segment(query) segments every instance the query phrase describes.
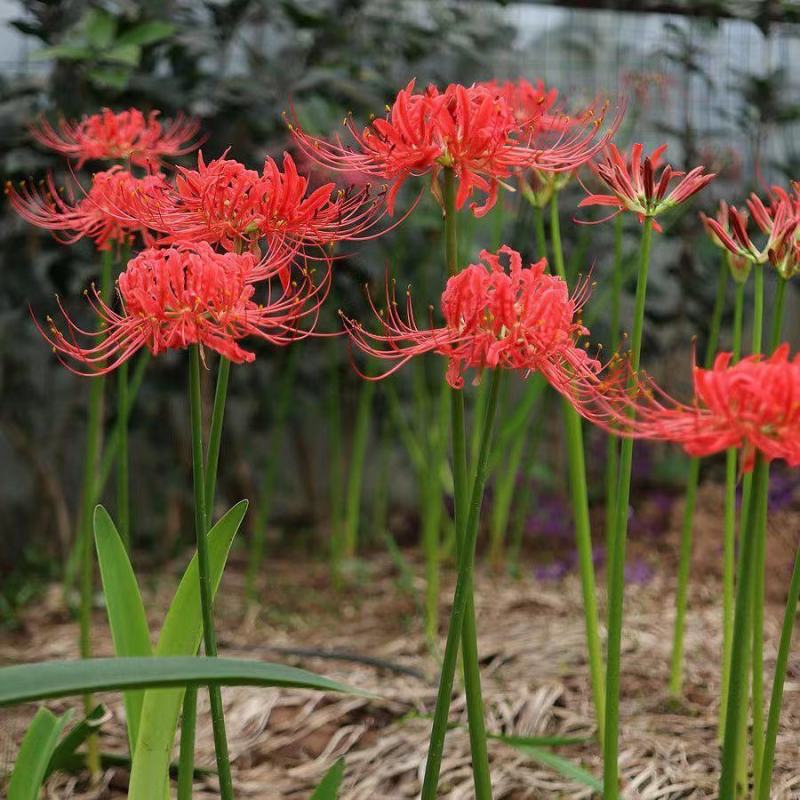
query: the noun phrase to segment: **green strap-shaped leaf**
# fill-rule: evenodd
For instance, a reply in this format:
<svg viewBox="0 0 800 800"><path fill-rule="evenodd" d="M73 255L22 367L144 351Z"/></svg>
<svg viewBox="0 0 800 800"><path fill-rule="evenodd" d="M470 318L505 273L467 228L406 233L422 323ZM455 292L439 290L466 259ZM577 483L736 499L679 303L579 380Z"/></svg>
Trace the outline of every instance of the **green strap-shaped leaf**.
<svg viewBox="0 0 800 800"><path fill-rule="evenodd" d="M37 662L0 668L0 706L10 705L95 692L118 691L214 684L237 686L296 687L339 692L355 692L352 688L304 670L273 663L251 660L186 656L182 657L116 658L99 658Z"/></svg>
<svg viewBox="0 0 800 800"><path fill-rule="evenodd" d="M144 657L153 655L145 610L136 578L123 542L105 507L97 506L94 516L94 533L100 571L106 602L106 607L115 653L118 657ZM130 749L133 753L138 734L144 692L126 692L124 699Z"/></svg>
<svg viewBox="0 0 800 800"><path fill-rule="evenodd" d="M77 751L89 737L97 732L107 712L105 706L99 704L64 736L52 752L47 768L45 777L49 777L52 773L61 770L69 771L76 758L84 758L77 755Z"/></svg>
<svg viewBox="0 0 800 800"><path fill-rule="evenodd" d="M38 800L51 756L57 745L60 734L69 719L69 714L57 717L45 708L39 708L21 744L8 788L7 800Z"/></svg>
<svg viewBox="0 0 800 800"><path fill-rule="evenodd" d="M151 800L153 787L166 779L170 759L184 694L184 688L172 691L151 691L145 696L140 721L140 730L134 750L128 800ZM202 636L202 622L197 560L196 553L184 574L164 621L156 649L156 655L160 657L194 655L198 650ZM248 507L247 501L241 501L226 513L209 532L208 538L211 590L214 597L219 585L232 543Z"/></svg>
<svg viewBox="0 0 800 800"><path fill-rule="evenodd" d="M344 759L340 758L334 764L326 774L311 796L309 800L337 800L339 793L340 786L344 776L345 764Z"/></svg>
<svg viewBox="0 0 800 800"><path fill-rule="evenodd" d="M595 776L577 764L548 750L522 745L524 746L514 746L517 750L531 759L558 772L565 777L590 788L596 793L603 794L603 782Z"/></svg>

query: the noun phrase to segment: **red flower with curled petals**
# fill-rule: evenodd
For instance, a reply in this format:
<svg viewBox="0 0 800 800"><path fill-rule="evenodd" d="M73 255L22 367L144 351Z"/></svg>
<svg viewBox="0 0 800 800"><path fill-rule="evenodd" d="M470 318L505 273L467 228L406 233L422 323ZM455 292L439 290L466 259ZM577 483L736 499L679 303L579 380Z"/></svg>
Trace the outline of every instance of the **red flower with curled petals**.
<svg viewBox="0 0 800 800"><path fill-rule="evenodd" d="M757 257L757 251L747 232L748 215L731 206L723 199L716 214L713 218L700 211L699 217L709 237L715 246L727 251L729 268L736 281L740 283L745 283L749 275L751 268Z"/></svg>
<svg viewBox="0 0 800 800"><path fill-rule="evenodd" d="M125 160L139 166L158 165L163 158L183 155L197 148L200 143L196 138L199 128L197 120L180 115L163 125L158 119L160 112L152 110L146 117L140 110L133 108L116 113L106 108L99 113L84 117L79 121L60 121L56 130L43 116L31 129L32 136L43 146L76 161L78 169L89 160Z"/></svg>
<svg viewBox="0 0 800 800"><path fill-rule="evenodd" d="M800 271L800 254L798 250L797 233L800 226L800 209L797 199L779 187L772 187L771 203L766 204L755 194L751 194L746 203L750 216L767 239L761 248L756 245L748 232L748 214L724 203L715 219L701 215L703 223L715 242L726 249L735 257L746 259L752 264L763 264L770 262L784 278L788 279Z"/></svg>
<svg viewBox="0 0 800 800"><path fill-rule="evenodd" d="M630 158L626 159L614 144L609 145L607 152L599 162L592 164L593 170L613 194L590 194L579 203L579 207L594 206L606 206L616 209L612 216L627 210L636 214L641 222L646 218L653 218L665 211L680 205L705 187L716 175L704 173L704 166L696 167L686 174L675 170L667 163L657 176L658 163L667 145L663 145L643 158L643 145L638 143L632 146ZM654 222L654 230L661 231L660 226ZM670 186L674 179L679 180L671 190Z"/></svg>
<svg viewBox="0 0 800 800"><path fill-rule="evenodd" d="M167 196L170 188L164 174L151 174L139 179L118 165L93 175L91 186L81 199L68 201L59 194L51 175L38 189L24 183L18 191L8 182L6 189L11 205L22 218L34 225L52 231L62 243L71 244L85 237L92 239L99 250L108 250L114 245L131 242L136 234L140 234L146 244L150 244L153 240L145 224L134 212L143 202L156 203Z"/></svg>
<svg viewBox="0 0 800 800"><path fill-rule="evenodd" d="M405 319L392 296L388 296L386 313L373 309L382 326L381 333L368 333L359 322L341 316L354 345L371 356L392 362L392 366L380 377L387 377L417 355L433 352L448 359L447 380L454 389L463 387L463 371L499 368L541 373L556 390L568 399L583 416L602 427L634 435L634 423L626 412L635 405L633 398L640 387L627 391L628 372L619 359L613 359L610 371L589 355L578 339L589 332L577 317L588 293L585 281L573 296L562 279L547 273L545 259L523 268L520 254L505 245L495 254L483 251L480 256L483 263L470 265L448 281L440 303L446 325L425 330L418 328L414 316L409 291ZM501 262L506 256L509 263L507 269Z"/></svg>
<svg viewBox="0 0 800 800"><path fill-rule="evenodd" d="M205 241L231 251L254 248L265 238L272 249L291 253L310 247L323 247L336 241L361 237L385 215L384 205L366 189L353 193L339 191L332 182L310 191L308 178L299 174L292 157L285 153L282 168L269 157L261 172L247 168L238 161L224 157L206 163L200 152L196 169L178 168L174 190L160 198L145 197L133 214L151 228L164 234L164 242Z"/></svg>
<svg viewBox="0 0 800 800"><path fill-rule="evenodd" d="M735 447L743 451L742 470L746 472L752 470L757 451L767 460L783 459L791 466L800 466L800 354L789 359L789 345L783 343L769 359L758 355L745 358L731 366L732 353L720 353L711 370L694 367L694 405L671 404L660 408L654 406L637 421L643 436L680 443L689 455L703 457Z"/></svg>
<svg viewBox="0 0 800 800"><path fill-rule="evenodd" d="M461 209L469 197L478 191L487 197L482 204L472 203L470 207L476 216L483 216L495 203L499 185L516 170L534 167L554 171L570 171L591 158L606 144L610 131L598 141L596 135L603 121L603 113L586 123L585 129L576 134L560 130L543 142L538 139L539 128L520 123L514 109L495 84L479 84L468 87L453 83L441 91L433 85L416 92L413 81L399 92L385 119L376 119L360 132L349 118L345 123L354 141L353 147L343 144L338 138L331 141L309 135L296 125L290 126L295 141L306 156L329 169L342 172L357 172L387 181L392 185L387 195L387 207L392 214L398 190L409 177L431 174L433 193L440 198L438 175L444 167L452 168L458 181L456 206Z"/></svg>
<svg viewBox="0 0 800 800"><path fill-rule="evenodd" d="M183 349L194 343L209 348L236 363L249 362L256 357L239 344L244 338L253 337L278 345L285 345L310 333L329 286L330 269L320 283L314 283L307 272L300 285L290 284L273 293L270 279L276 272L265 272L263 264L253 254L217 253L205 242L174 247L146 249L129 262L117 281L120 311L114 310L94 287L87 295L94 310L105 325L105 330L95 333L81 330L61 307L67 328L65 336L48 317L50 333L42 332L62 360L78 375L102 375L114 370L145 346L155 355L171 349ZM267 280L267 300L263 303L258 302L255 295L263 280ZM310 316L312 325L304 329L299 325ZM90 344L81 347L76 337L86 338Z"/></svg>

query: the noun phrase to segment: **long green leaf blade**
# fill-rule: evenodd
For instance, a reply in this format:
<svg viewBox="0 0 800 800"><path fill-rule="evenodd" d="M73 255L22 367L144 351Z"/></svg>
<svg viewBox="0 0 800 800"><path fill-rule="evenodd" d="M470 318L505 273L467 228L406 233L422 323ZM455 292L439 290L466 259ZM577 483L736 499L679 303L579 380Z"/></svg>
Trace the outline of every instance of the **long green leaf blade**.
<svg viewBox="0 0 800 800"><path fill-rule="evenodd" d="M64 736L53 751L48 764L45 777L49 777L52 773L61 770L69 771L77 755L76 751L85 743L88 738L97 732L107 713L105 706L99 704Z"/></svg>
<svg viewBox="0 0 800 800"><path fill-rule="evenodd" d="M544 749L525 746L514 746L518 751L535 761L556 771L567 778L590 788L599 794L603 795L603 782L580 766L569 760Z"/></svg>
<svg viewBox="0 0 800 800"><path fill-rule="evenodd" d="M60 734L69 718L69 714L58 717L45 708L39 708L21 744L8 788L8 800L37 800L40 794L41 786L45 778L47 767L52 754L57 745Z"/></svg>
<svg viewBox="0 0 800 800"><path fill-rule="evenodd" d="M181 688L171 691L150 691L143 701L139 735L134 749L129 794L129 800L152 800L152 787L166 780L185 689ZM165 618L155 652L158 657L189 656L197 653L202 636L202 622L197 559L196 553L184 574ZM228 511L208 533L208 543L212 597L216 594L233 541L248 507L247 501L241 501Z"/></svg>
<svg viewBox="0 0 800 800"><path fill-rule="evenodd" d="M344 776L345 764L344 759L340 758L334 764L328 771L309 799L312 800L337 800L342 780Z"/></svg>
<svg viewBox="0 0 800 800"><path fill-rule="evenodd" d="M0 706L4 706L94 692L110 692L134 689L163 688L214 683L227 686L295 687L340 692L354 692L352 688L304 670L268 662L238 659L185 656L187 657L106 658L37 662L0 668Z"/></svg>
<svg viewBox="0 0 800 800"><path fill-rule="evenodd" d="M94 533L100 571L115 654L120 657L144 657L153 655L146 614L136 578L123 542L105 507L97 506L94 516ZM130 749L133 754L137 739L144 693L140 692L126 692L124 699Z"/></svg>

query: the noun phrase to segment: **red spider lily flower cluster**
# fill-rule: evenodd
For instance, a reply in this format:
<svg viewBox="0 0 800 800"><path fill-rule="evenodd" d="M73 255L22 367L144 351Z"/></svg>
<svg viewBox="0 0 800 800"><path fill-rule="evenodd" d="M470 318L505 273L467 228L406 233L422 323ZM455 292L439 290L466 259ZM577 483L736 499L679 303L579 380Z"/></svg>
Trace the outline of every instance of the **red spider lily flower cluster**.
<svg viewBox="0 0 800 800"><path fill-rule="evenodd" d="M689 455L703 457L735 447L743 450L742 471L752 471L757 451L767 460L783 459L791 466L800 466L800 354L790 359L788 344L783 344L768 359L758 355L748 357L731 366L732 353L718 354L712 369L694 368L695 401L692 405L671 404L645 413L636 423L644 436L680 443Z"/></svg>
<svg viewBox="0 0 800 800"><path fill-rule="evenodd" d="M168 195L169 185L164 175L157 173L138 178L118 165L107 170L93 174L91 186L81 199L69 201L62 197L56 187L51 176L38 188L24 183L19 190L7 183L6 192L12 206L23 219L38 227L53 231L62 243L71 244L85 237L91 239L99 250L110 250L114 245L131 244L136 234L140 234L146 243L152 243L152 238L144 222L132 213L146 197L155 201Z"/></svg>
<svg viewBox="0 0 800 800"><path fill-rule="evenodd" d="M697 167L685 174L675 170L668 164L663 167L660 174L656 174L661 157L666 149L665 144L643 158L643 145L633 144L629 160L612 143L599 163L592 163L593 170L613 194L590 194L580 202L579 206L604 206L616 209L612 216L626 210L636 213L641 223L646 218L653 218L665 211L681 204L705 187L716 175L704 173L704 166ZM675 178L678 182L670 191L670 185ZM659 223L654 223L654 229L660 231Z"/></svg>
<svg viewBox="0 0 800 800"><path fill-rule="evenodd" d="M517 170L535 168L556 172L571 171L590 159L603 148L622 117L618 116L608 133L598 138L605 111L585 120L577 131L564 129L544 143L536 137L541 125L519 123L519 112L495 84L480 84L467 87L454 83L441 90L432 85L418 92L413 81L399 93L384 119L376 119L360 132L350 118L345 122L355 144L349 147L337 139L330 141L309 135L296 126L290 126L296 142L305 155L324 167L339 172L359 172L391 183L386 199L389 213L393 212L397 192L408 177L430 175L434 194L439 197L438 175L444 167L452 168L458 181L456 206L460 209L476 191L487 195L483 204L473 203L469 206L476 216L482 216L494 206L500 184ZM554 125L546 125L550 134Z"/></svg>
<svg viewBox="0 0 800 800"><path fill-rule="evenodd" d="M160 163L163 158L183 155L197 148L200 144L196 139L199 128L199 121L180 115L163 126L158 119L159 111L152 111L146 116L138 109L133 108L116 113L107 108L96 114L86 116L79 121L61 121L56 129L43 117L31 130L31 134L40 144L77 162L78 169L90 160L123 160L139 166L147 166Z"/></svg>
<svg viewBox="0 0 800 800"><path fill-rule="evenodd" d="M114 370L145 346L155 355L171 349L182 349L194 344L209 348L237 363L254 361L254 354L242 348L238 342L247 337L256 337L278 345L288 344L307 334L299 327L303 318L316 315L327 293L328 281L316 285L309 279L299 286L287 284L280 274L282 289L272 296L271 274L264 274L257 257L249 253L217 253L206 242L165 248L148 248L131 260L118 279L120 310L116 312L94 287L86 296L105 326L104 330L94 333L80 329L61 307L69 336L63 334L49 318L50 333L42 332L58 354L75 373L87 375L102 375ZM265 280L269 287L267 301L262 305L254 299L260 282ZM82 348L76 337L89 339L89 344Z"/></svg>
<svg viewBox="0 0 800 800"><path fill-rule="evenodd" d="M723 203L715 219L701 217L714 242L727 249L733 256L744 259L753 264L771 263L784 278L789 279L800 270L800 248L798 244L797 235L800 224L800 202L795 188L794 197L779 187L773 187L771 201L767 205L755 194L751 194L746 203L749 214L763 235L767 237L763 246L759 248L753 241L748 231L748 213Z"/></svg>
<svg viewBox="0 0 800 800"><path fill-rule="evenodd" d="M309 179L299 174L292 156L285 154L282 169L274 159L268 158L261 172L244 167L241 163L224 156L206 163L200 153L196 169L178 168L174 189L162 196L144 195L132 215L164 235L164 242L205 241L229 251L257 248L260 241L265 240L275 252L282 251L291 253L311 247L323 247L337 241L360 238L385 215L385 208L379 197L372 197L368 189L352 193L341 191L331 182L309 191Z"/></svg>
<svg viewBox="0 0 800 800"><path fill-rule="evenodd" d="M405 317L400 313L393 294L388 294L386 313L373 309L382 326L381 333L369 333L357 322L342 315L345 327L356 346L369 355L394 363L380 378L390 375L414 357L432 352L448 359L446 380L456 390L464 385L464 370L471 369L478 371L477 381L482 370L497 368L539 372L587 418L606 428L630 426L624 411L632 405L625 388L628 373L617 359L608 371L579 344L579 339L589 333L577 317L587 296L588 285L584 282L571 297L563 280L546 272L546 259L523 268L520 253L504 245L495 254L482 250L480 257L483 263L471 265L449 279L441 299L441 309L445 322L444 327L421 329L416 325L409 291ZM508 268L503 266L503 257L508 259Z"/></svg>

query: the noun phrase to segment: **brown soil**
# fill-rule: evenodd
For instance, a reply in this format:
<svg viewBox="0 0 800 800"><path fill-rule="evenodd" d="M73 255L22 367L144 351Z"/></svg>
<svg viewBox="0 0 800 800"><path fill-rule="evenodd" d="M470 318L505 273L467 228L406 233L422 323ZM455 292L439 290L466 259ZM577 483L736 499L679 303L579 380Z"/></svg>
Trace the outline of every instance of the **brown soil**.
<svg viewBox="0 0 800 800"><path fill-rule="evenodd" d="M218 602L220 649L224 655L278 661L304 667L375 693L380 699L322 694L296 690L225 689L224 700L238 798L307 798L323 774L340 755L348 766L341 796L345 800L410 799L418 795L436 689L437 662L424 640L417 603L423 588L421 577L415 578L415 597L403 592L389 559L378 555L360 566L359 588L331 589L326 565L284 560L270 562L261 590L263 605L254 613L242 616L243 567L235 558L227 571ZM666 692L674 597L674 567L681 508L673 508L669 534L656 545L632 545L632 557L645 557L656 570L652 581L627 587L623 655L621 766L626 799L715 798L719 757L716 728L720 651L720 489L704 486L699 498L694 574L686 634L685 698L676 704ZM530 567L518 582L481 571L477 583L477 611L488 730L517 735L557 734L593 737L595 732L588 681L580 587L574 574L558 582L536 580ZM57 587L24 617L22 630L0 640L0 663L76 657L76 625L64 616ZM495 798L589 798L591 791L495 740L490 749ZM787 680L775 772L774 799L800 798L800 662L795 650ZM796 544L797 516L785 513L771 519L769 585L765 646L767 684L772 673L790 553ZM453 700L453 721L459 724L448 734L439 796L460 800L473 797L463 692L459 688ZM106 771L101 786L89 790L76 778L55 777L48 786L49 798L124 798L128 774L118 769ZM13 763L13 751L33 712L32 707L0 711L0 765ZM110 717L103 727L102 748L125 752L125 732L120 698L106 695ZM558 753L600 776L601 758L596 742L559 748ZM212 767L214 750L202 691L197 763ZM174 587L173 580L162 580L148 596L154 631ZM102 611L96 612L95 646L99 655L112 655ZM195 792L197 798L215 798L213 777ZM453 579L450 575L443 592L442 620L446 620ZM52 703L61 712L74 701Z"/></svg>

